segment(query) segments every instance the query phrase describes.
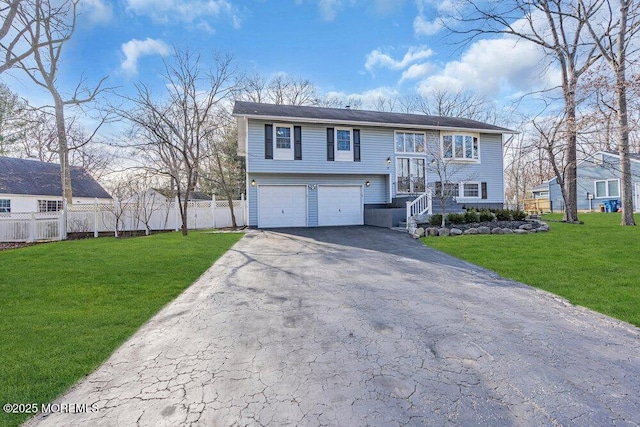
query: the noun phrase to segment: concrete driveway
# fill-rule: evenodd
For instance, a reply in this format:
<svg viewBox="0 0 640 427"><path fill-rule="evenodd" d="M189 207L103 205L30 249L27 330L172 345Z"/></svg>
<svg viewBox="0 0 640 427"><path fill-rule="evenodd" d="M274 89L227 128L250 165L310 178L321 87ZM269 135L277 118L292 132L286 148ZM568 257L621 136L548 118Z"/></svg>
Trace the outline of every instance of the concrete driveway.
<svg viewBox="0 0 640 427"><path fill-rule="evenodd" d="M33 425L173 426L193 424L211 426L252 425L364 426L423 425L637 425L640 420L640 335L635 327L566 303L562 299L508 280L428 248L402 234L378 228L350 227L250 232L171 305L167 306L98 369L57 401L62 405L88 405L74 413L55 413L32 420Z"/></svg>

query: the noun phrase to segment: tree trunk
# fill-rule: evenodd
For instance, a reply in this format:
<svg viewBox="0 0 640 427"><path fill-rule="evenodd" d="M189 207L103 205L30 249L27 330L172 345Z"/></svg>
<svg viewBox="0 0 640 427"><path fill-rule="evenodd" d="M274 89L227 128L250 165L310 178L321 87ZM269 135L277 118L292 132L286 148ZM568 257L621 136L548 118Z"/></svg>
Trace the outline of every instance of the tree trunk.
<svg viewBox="0 0 640 427"><path fill-rule="evenodd" d="M620 28L618 34L618 49L616 73L616 83L618 115L619 135L618 149L620 160L621 186L620 190L622 205L622 214L621 225L635 225L633 213L632 178L629 154L629 141L628 112L626 94L626 53L625 49L628 5L626 0L620 0Z"/></svg>
<svg viewBox="0 0 640 427"><path fill-rule="evenodd" d="M233 199L232 195L230 191L226 191L227 202L228 200L231 216L232 222L232 226L234 229L237 228L237 224L235 216L233 203Z"/></svg>
<svg viewBox="0 0 640 427"><path fill-rule="evenodd" d="M577 78L573 71L569 71L569 76L565 92L566 105L567 143L565 150L565 166L564 181L565 191L563 195L565 196L565 210L564 219L568 222L578 222L577 205L577 137L576 114L576 98Z"/></svg>
<svg viewBox="0 0 640 427"><path fill-rule="evenodd" d="M67 204L71 205L73 200L69 161L69 152L66 131L64 111L64 105L60 97L54 95L56 125L57 133L59 158L61 170L62 197L66 200Z"/></svg>

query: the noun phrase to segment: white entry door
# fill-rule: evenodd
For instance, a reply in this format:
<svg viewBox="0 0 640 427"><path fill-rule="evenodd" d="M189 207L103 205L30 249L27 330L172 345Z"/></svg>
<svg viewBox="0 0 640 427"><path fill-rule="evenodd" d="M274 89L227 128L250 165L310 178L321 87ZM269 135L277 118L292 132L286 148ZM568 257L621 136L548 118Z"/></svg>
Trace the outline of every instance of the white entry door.
<svg viewBox="0 0 640 427"><path fill-rule="evenodd" d="M325 226L354 225L363 225L363 211L362 186L358 185L318 185L318 226Z"/></svg>
<svg viewBox="0 0 640 427"><path fill-rule="evenodd" d="M307 226L307 204L306 185L260 185L258 188L258 228L303 227Z"/></svg>

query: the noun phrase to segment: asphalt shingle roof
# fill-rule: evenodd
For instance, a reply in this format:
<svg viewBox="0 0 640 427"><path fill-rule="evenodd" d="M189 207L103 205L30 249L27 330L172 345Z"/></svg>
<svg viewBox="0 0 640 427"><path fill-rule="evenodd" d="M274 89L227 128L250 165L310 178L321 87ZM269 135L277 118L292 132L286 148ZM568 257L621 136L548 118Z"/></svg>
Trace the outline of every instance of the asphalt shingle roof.
<svg viewBox="0 0 640 427"><path fill-rule="evenodd" d="M50 196L62 197L62 189L60 177L60 164L42 162L34 160L5 157L0 156L0 194L16 194ZM104 188L83 169L79 167L70 167L73 197L111 198Z"/></svg>
<svg viewBox="0 0 640 427"><path fill-rule="evenodd" d="M485 130L494 133L499 132L514 133L508 129L469 119L413 114L396 113L351 109L325 108L306 106L281 105L236 101L233 110L234 115L245 116L256 116L326 120L332 122L341 122L348 123L352 122L378 124L389 124L411 126L420 126L440 128Z"/></svg>

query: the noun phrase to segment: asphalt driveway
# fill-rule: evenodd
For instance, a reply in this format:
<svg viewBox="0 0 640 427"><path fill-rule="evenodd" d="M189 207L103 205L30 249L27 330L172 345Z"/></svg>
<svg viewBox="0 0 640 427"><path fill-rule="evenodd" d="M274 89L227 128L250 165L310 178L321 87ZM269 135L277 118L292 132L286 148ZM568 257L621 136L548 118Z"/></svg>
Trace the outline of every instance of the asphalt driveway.
<svg viewBox="0 0 640 427"><path fill-rule="evenodd" d="M518 284L433 250L397 232L367 226L250 232L171 305L158 314L96 371L58 400L60 404L88 405L74 413L56 413L34 419L33 425L122 425L169 426L193 424L211 426L249 425L376 426L411 425L636 425L640 420L640 335L635 327L569 304L549 294Z"/></svg>

